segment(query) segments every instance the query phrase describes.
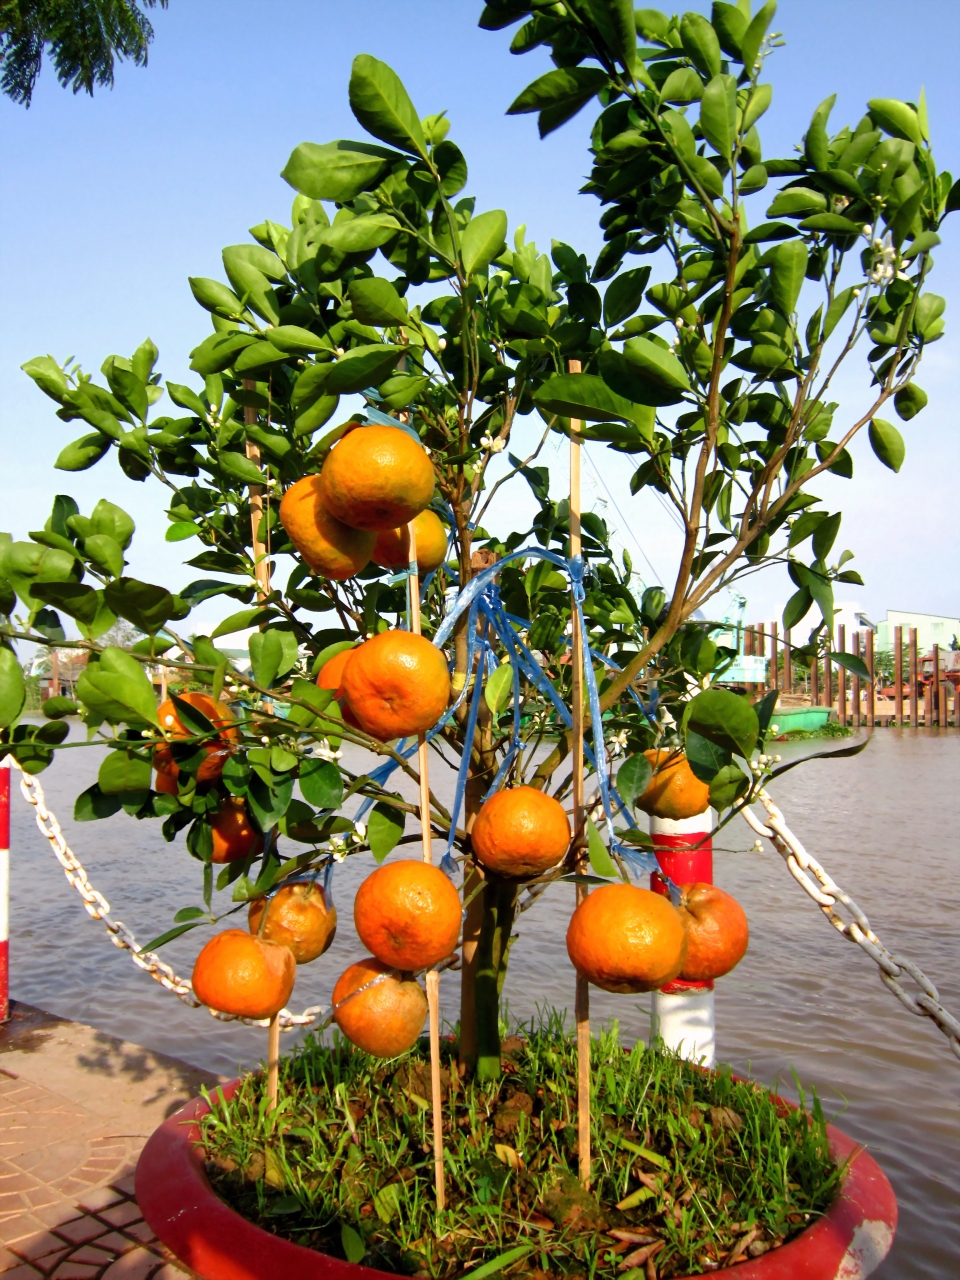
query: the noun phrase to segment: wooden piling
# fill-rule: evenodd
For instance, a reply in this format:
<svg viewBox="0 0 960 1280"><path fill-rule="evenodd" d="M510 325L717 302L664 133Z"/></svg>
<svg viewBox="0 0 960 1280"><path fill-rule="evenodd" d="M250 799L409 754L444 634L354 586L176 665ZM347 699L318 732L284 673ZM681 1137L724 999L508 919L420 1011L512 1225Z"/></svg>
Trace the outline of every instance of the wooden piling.
<svg viewBox="0 0 960 1280"><path fill-rule="evenodd" d="M930 683L932 694L932 723L936 723L938 727L943 724L942 701L940 694L939 645L934 644L932 648L933 662L932 677Z"/></svg>
<svg viewBox="0 0 960 1280"><path fill-rule="evenodd" d="M833 638L832 629L827 634L828 645L823 658L824 680L824 704L828 709L833 707L833 680L832 665L829 654L833 647Z"/></svg>
<svg viewBox="0 0 960 1280"><path fill-rule="evenodd" d="M856 673L852 674L852 723L854 728L860 728L862 721L861 694L861 677ZM861 650L861 639L860 632L856 631L852 635L853 652L858 658L862 657Z"/></svg>
<svg viewBox="0 0 960 1280"><path fill-rule="evenodd" d="M793 687L792 651L791 644L791 629L787 628L784 633L784 667L783 688L786 693L793 694Z"/></svg>
<svg viewBox="0 0 960 1280"><path fill-rule="evenodd" d="M772 680L769 687L780 690L781 686L779 668L779 650L778 623L775 621L771 623L771 662Z"/></svg>
<svg viewBox="0 0 960 1280"><path fill-rule="evenodd" d="M917 631L916 627L910 627L909 632L909 686L910 708L910 721L911 727L916 728L919 722L918 699L918 677L919 673L918 658Z"/></svg>
<svg viewBox="0 0 960 1280"><path fill-rule="evenodd" d="M838 665L837 677L838 681L838 724L845 726L847 722L847 674L846 669ZM837 648L839 652L846 653L846 637L844 624L839 624L838 631Z"/></svg>
<svg viewBox="0 0 960 1280"><path fill-rule="evenodd" d="M894 673L895 695L895 723L901 728L903 724L903 695L902 626L894 626L894 645L895 649L894 658L895 669Z"/></svg>
<svg viewBox="0 0 960 1280"><path fill-rule="evenodd" d="M810 669L810 692L811 704L814 706L820 706L820 671L819 652L815 650Z"/></svg>
<svg viewBox="0 0 960 1280"><path fill-rule="evenodd" d="M869 679L866 692L866 711L867 727L872 728L875 722L875 683L874 660L874 631L868 628L865 634L866 646L866 656L865 660L869 675Z"/></svg>

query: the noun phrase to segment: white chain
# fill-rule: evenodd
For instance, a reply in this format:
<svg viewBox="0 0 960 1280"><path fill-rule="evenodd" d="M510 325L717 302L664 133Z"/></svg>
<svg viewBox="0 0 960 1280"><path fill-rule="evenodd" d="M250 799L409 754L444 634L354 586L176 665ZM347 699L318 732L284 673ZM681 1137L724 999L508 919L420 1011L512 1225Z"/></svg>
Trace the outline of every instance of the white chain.
<svg viewBox="0 0 960 1280"><path fill-rule="evenodd" d="M860 946L879 966L881 979L908 1010L918 1016L931 1019L946 1036L955 1055L960 1059L960 1023L941 1005L938 990L917 965L901 956L890 953L871 928L868 918L853 899L839 887L817 860L807 853L802 844L787 826L781 812L765 790L761 789L757 796L769 816L765 826L748 807L742 811L745 820L757 834L770 840L786 862L791 873L841 935ZM899 980L906 973L922 990L916 996L904 989ZM846 920L836 909L839 902L853 919Z"/></svg>
<svg viewBox="0 0 960 1280"><path fill-rule="evenodd" d="M133 934L123 923L109 918L110 906L102 894L92 886L84 868L66 841L55 815L46 808L43 788L36 777L25 772L14 757L9 757L11 766L21 771L20 788L24 798L36 809L36 822L41 832L49 842L69 882L79 892L89 916L102 922L114 944L129 953L134 963L192 1008L203 1007L195 995L190 981L180 976L154 953L142 951ZM285 1009L279 1012L279 1020L281 1031L313 1024L323 1011L323 1006L311 1006L298 1015ZM241 1021L247 1025L267 1027L269 1019L254 1020L209 1009L211 1016L223 1021Z"/></svg>

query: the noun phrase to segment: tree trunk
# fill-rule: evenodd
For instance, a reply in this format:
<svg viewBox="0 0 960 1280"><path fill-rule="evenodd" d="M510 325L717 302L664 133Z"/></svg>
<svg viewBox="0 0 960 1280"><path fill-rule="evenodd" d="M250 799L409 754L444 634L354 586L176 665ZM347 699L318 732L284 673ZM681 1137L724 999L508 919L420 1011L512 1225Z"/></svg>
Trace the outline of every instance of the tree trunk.
<svg viewBox="0 0 960 1280"><path fill-rule="evenodd" d="M483 907L480 934L476 951L475 998L477 1051L476 1076L478 1080L487 1081L499 1078L501 1067L501 1056L499 1026L499 1004L505 978L520 886L508 881L488 880L482 892Z"/></svg>

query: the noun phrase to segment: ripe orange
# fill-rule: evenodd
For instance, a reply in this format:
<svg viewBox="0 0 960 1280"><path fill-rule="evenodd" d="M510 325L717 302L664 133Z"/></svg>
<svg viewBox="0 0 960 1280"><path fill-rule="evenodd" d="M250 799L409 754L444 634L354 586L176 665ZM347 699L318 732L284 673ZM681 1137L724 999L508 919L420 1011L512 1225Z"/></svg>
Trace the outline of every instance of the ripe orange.
<svg viewBox="0 0 960 1280"><path fill-rule="evenodd" d="M259 898L251 902L248 913L249 932L263 939L281 944L291 951L297 964L307 963L321 956L333 942L337 924L337 913L332 903L328 906L323 890L315 881L285 885L269 898ZM262 922L266 907L266 923Z"/></svg>
<svg viewBox="0 0 960 1280"><path fill-rule="evenodd" d="M367 958L346 969L335 985L332 997L334 1020L346 1037L359 1048L375 1056L389 1058L405 1053L416 1043L423 1027L427 1012L427 1002L423 990L413 978L398 973L374 958Z"/></svg>
<svg viewBox="0 0 960 1280"><path fill-rule="evenodd" d="M423 578L442 564L446 558L448 541L446 526L432 510L424 510L414 519L418 573ZM371 559L379 566L395 570L406 569L408 565L408 558L406 531L404 525L394 528L383 530L378 534Z"/></svg>
<svg viewBox="0 0 960 1280"><path fill-rule="evenodd" d="M315 572L334 580L345 580L354 576L369 562L375 541L375 535L346 525L330 514L319 497L320 475L310 475L299 480L284 493L279 510L280 520L299 554Z"/></svg>
<svg viewBox="0 0 960 1280"><path fill-rule="evenodd" d="M450 682L444 654L426 639L406 631L388 630L363 643L354 650L342 673L342 686L348 705L366 732L384 741L424 732L438 720L446 708L450 697Z"/></svg>
<svg viewBox="0 0 960 1280"><path fill-rule="evenodd" d="M571 838L571 828L566 812L557 800L532 787L520 786L499 791L485 801L474 823L471 834L473 851L482 866L500 876L514 878L537 875L557 865L567 852Z"/></svg>
<svg viewBox="0 0 960 1280"><path fill-rule="evenodd" d="M351 430L331 449L322 467L318 491L321 502L331 514L351 528L365 530L383 530L406 524L427 507L433 495L435 480L433 465L422 446L403 430L392 427L375 425Z"/></svg>
<svg viewBox="0 0 960 1280"><path fill-rule="evenodd" d="M679 750L651 749L643 752L653 767L654 773L642 795L637 801L637 806L652 816L666 819L679 820L699 815L709 807L709 786L694 775L683 752Z"/></svg>
<svg viewBox="0 0 960 1280"><path fill-rule="evenodd" d="M316 681L317 687L333 690L335 699L340 705L344 722L356 728L361 728L361 725L346 703L342 687L342 679L344 668L353 655L354 649L345 649L326 662L321 669Z"/></svg>
<svg viewBox="0 0 960 1280"><path fill-rule="evenodd" d="M234 726L236 717L227 703L214 701L210 696L202 692L188 691L179 696L209 720L214 727L222 730L218 739L209 740L202 744L207 757L197 770L196 777L198 782L213 781L221 776L224 762L232 749L228 742L239 740L239 731ZM157 790L176 794L176 785L170 790L170 781L177 779L179 768L168 746L160 745L154 751L154 763L158 776ZM173 701L168 699L158 707L158 719L164 732L175 739L193 737L193 731L184 727L178 715ZM161 785L160 775L166 775Z"/></svg>
<svg viewBox="0 0 960 1280"><path fill-rule="evenodd" d="M687 957L679 976L686 981L709 981L723 976L734 968L747 952L749 936L747 917L741 906L731 895L714 885L702 883L683 886L679 912L687 932Z"/></svg>
<svg viewBox="0 0 960 1280"><path fill-rule="evenodd" d="M573 913L566 936L568 954L576 969L595 985L609 991L632 994L657 989L679 975L686 957L687 935L680 915L667 898L633 885L611 883L596 890L583 900Z"/></svg>
<svg viewBox="0 0 960 1280"><path fill-rule="evenodd" d="M242 797L229 796L224 799L218 812L211 822L213 845L212 862L217 863L228 863L244 859L252 853L259 853L263 847L263 837L252 825Z"/></svg>
<svg viewBox="0 0 960 1280"><path fill-rule="evenodd" d="M296 966L292 953L287 947L252 936L242 929L229 929L214 936L200 952L195 963L192 978L194 993L203 1004L219 1011L253 1019L270 1018L285 1006L293 990Z"/></svg>
<svg viewBox="0 0 960 1280"><path fill-rule="evenodd" d="M354 923L361 941L380 962L408 971L429 967L452 953L459 939L461 920L461 904L458 892L443 871L422 861L402 860L381 866L364 880L355 896Z"/></svg>

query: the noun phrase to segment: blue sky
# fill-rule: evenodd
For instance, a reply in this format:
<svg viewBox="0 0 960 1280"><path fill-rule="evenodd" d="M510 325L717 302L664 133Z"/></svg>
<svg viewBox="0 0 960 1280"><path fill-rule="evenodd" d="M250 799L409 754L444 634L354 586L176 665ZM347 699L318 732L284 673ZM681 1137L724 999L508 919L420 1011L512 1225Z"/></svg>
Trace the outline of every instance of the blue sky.
<svg viewBox="0 0 960 1280"><path fill-rule="evenodd" d="M3 498L0 527L19 537L44 524L54 492L70 492L86 511L102 495L128 508L138 522L130 571L174 587L198 575L177 562L199 544L164 544L163 496L153 482L131 486L111 459L78 476L51 470L58 450L79 431L55 418L52 405L18 369L34 354L74 355L91 371L110 353L129 354L148 333L161 349L159 368L173 381L191 381L187 353L209 330L185 283L188 275L222 276L220 248L247 239L246 229L266 216L287 223L292 193L278 173L299 141L362 136L348 108L346 90L352 56L366 51L391 63L402 76L422 115L445 109L471 170L467 188L481 208L502 207L545 250L555 237L595 256L600 244L595 200L575 194L588 167L586 140L592 110L541 143L533 117L506 117L503 111L519 90L550 64L542 51L517 59L507 52L510 34L480 32L474 0L273 0L170 0L170 10L152 15L157 35L146 70L123 66L114 91L74 98L45 67L30 111L0 100L0 472ZM899 477L879 466L863 437L854 448L856 480L819 484L820 497L846 515L838 546L850 547L867 585L852 594L874 617L894 608L947 614L960 611L956 569L959 214L948 221L931 288L948 298L947 336L930 349L919 379L931 398L927 410L903 429L908 455ZM839 93L831 124L856 123L870 97L914 99L925 84L938 164L960 173L958 61L960 54L960 7L955 0L782 0L774 25L788 41L770 65L775 102L760 126L766 156L789 154L821 98ZM593 445L585 479L585 505L600 504L647 579L668 579L676 560L678 529L652 494L630 498L625 458ZM791 589L781 569L747 580L750 617L773 618ZM865 404L866 380L850 376L840 385L841 415ZM563 451L548 447L545 459L556 472L555 493L562 494L567 476ZM489 523L506 530L527 511L502 503ZM195 623L218 617L215 603ZM752 220L762 221L762 194Z"/></svg>

